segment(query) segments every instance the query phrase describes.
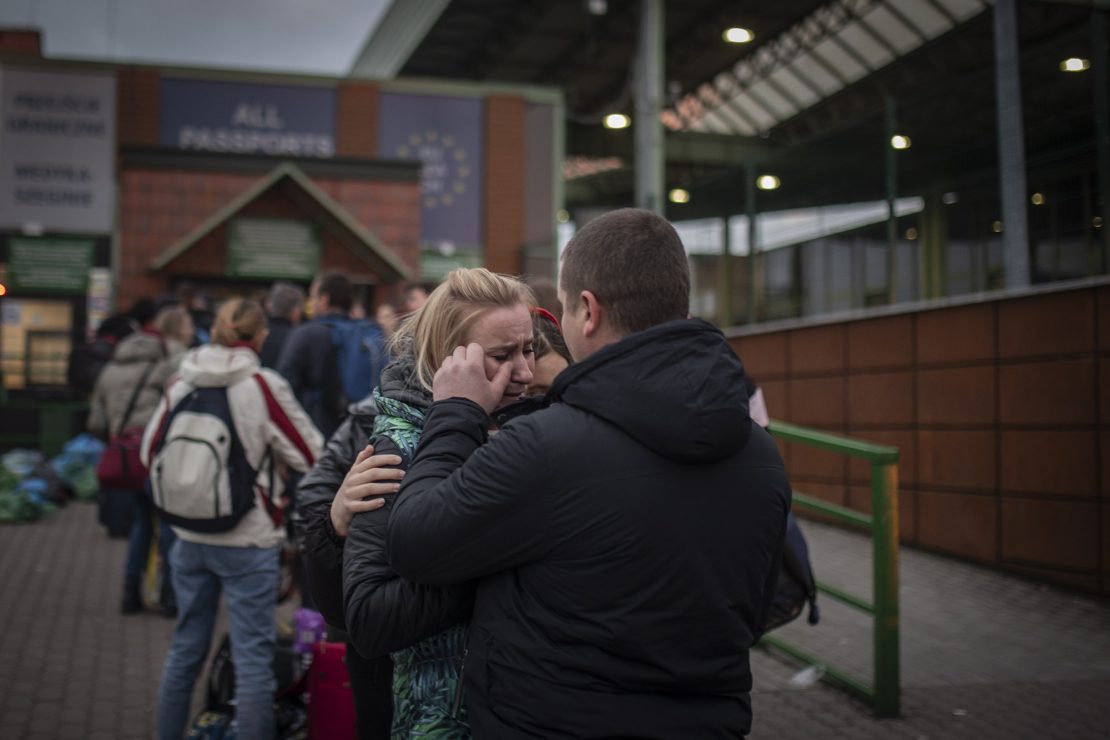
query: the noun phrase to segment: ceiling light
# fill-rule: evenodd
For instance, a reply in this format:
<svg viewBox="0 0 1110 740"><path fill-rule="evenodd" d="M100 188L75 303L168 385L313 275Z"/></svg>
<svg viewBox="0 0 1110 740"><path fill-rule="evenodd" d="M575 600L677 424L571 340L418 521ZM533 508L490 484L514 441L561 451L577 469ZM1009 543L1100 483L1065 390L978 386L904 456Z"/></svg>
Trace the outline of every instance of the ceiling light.
<svg viewBox="0 0 1110 740"><path fill-rule="evenodd" d="M910 241L916 240L918 236L918 233L916 228L911 227L906 230L905 234L905 238Z"/></svg>
<svg viewBox="0 0 1110 740"><path fill-rule="evenodd" d="M1002 233L1003 229L1003 223L999 220L995 220L992 224L992 231L995 233Z"/></svg>
<svg viewBox="0 0 1110 740"><path fill-rule="evenodd" d="M959 199L957 192L945 192L942 197L942 202L946 205L952 205L958 203Z"/></svg>
<svg viewBox="0 0 1110 740"><path fill-rule="evenodd" d="M605 116L604 121L604 127L611 129L620 129L627 128L631 122L630 117L624 114L616 113Z"/></svg>
<svg viewBox="0 0 1110 740"><path fill-rule="evenodd" d="M1092 224L1094 228L1101 228L1103 224L1103 220L1101 216L1095 216L1092 220Z"/></svg>
<svg viewBox="0 0 1110 740"><path fill-rule="evenodd" d="M766 174L758 177L756 183L757 187L761 190L774 190L780 187L781 182L779 178L773 175Z"/></svg>
<svg viewBox="0 0 1110 740"><path fill-rule="evenodd" d="M754 40L754 33L748 29L740 27L730 27L723 33L723 38L730 43L739 44L748 43Z"/></svg>
<svg viewBox="0 0 1110 740"><path fill-rule="evenodd" d="M564 209L562 209L557 212L556 219L558 223L563 224L567 223L570 219L570 215L568 211Z"/></svg>
<svg viewBox="0 0 1110 740"><path fill-rule="evenodd" d="M1045 201L1045 196L1041 193L1037 192L1032 194L1031 199L1031 204L1038 206L1043 205Z"/></svg>
<svg viewBox="0 0 1110 740"><path fill-rule="evenodd" d="M690 194L687 190L680 188L676 188L669 191L669 200L673 203L681 204L688 203L690 199Z"/></svg>
<svg viewBox="0 0 1110 740"><path fill-rule="evenodd" d="M904 150L910 148L911 144L911 139L907 136L901 134L892 136L890 142L893 149L900 150Z"/></svg>
<svg viewBox="0 0 1110 740"><path fill-rule="evenodd" d="M1090 68L1090 64L1089 60L1083 58L1071 57L1060 62L1059 67L1060 70L1066 72L1080 72L1088 70Z"/></svg>
<svg viewBox="0 0 1110 740"><path fill-rule="evenodd" d="M587 0L586 6L589 13L596 16L606 15L608 8L607 0Z"/></svg>

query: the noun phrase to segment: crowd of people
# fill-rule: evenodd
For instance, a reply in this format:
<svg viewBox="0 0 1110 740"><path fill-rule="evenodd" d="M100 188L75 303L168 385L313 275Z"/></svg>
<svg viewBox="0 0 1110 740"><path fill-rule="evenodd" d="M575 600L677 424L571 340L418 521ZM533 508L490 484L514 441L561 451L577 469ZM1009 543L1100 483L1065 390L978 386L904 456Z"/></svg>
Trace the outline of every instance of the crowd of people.
<svg viewBox="0 0 1110 740"><path fill-rule="evenodd" d="M751 727L749 648L756 642L781 559L791 492L776 445L748 410L752 384L719 330L688 314L690 282L685 251L671 224L646 210L626 209L600 216L578 231L563 252L558 284L497 275L482 268L455 269L439 286L410 286L399 308L377 304L370 319L356 309L351 283L339 273L320 275L308 290L277 283L265 303L234 297L206 316L191 300L132 316L142 327L120 340L93 384L89 430L108 438L142 428L140 455L149 473L143 491L116 492L136 501L121 609L128 614L142 608L138 586L157 511L167 570L160 608L178 619L160 690L159 737L181 739L188 726L190 700L211 641L220 593L227 599L239 738L272 738L278 554L289 513L307 574L305 599L327 620L329 641L345 641L359 738L740 737Z"/></svg>

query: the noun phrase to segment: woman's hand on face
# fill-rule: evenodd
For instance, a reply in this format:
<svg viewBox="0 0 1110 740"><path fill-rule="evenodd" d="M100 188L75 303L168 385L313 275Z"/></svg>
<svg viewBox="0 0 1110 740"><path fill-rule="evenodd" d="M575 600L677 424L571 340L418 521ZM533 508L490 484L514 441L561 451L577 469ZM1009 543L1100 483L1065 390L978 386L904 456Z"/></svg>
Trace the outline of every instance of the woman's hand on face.
<svg viewBox="0 0 1110 740"><path fill-rule="evenodd" d="M492 412L497 406L509 384L513 366L505 363L499 366L493 378L487 378L485 367L485 351L482 346L476 343L472 343L465 347L461 346L456 348L451 356L447 357L435 374L433 380L433 400L437 401L459 397L468 399L478 404L488 413Z"/></svg>
<svg viewBox="0 0 1110 740"><path fill-rule="evenodd" d="M368 445L359 454L332 501L330 512L331 520L336 533L343 537L347 535L350 522L356 513L377 510L385 505L385 500L381 496L393 494L399 490L400 482L404 475L404 471L395 467L386 467L400 465L402 461L398 455L374 455L373 446ZM364 501L369 496L378 497Z"/></svg>

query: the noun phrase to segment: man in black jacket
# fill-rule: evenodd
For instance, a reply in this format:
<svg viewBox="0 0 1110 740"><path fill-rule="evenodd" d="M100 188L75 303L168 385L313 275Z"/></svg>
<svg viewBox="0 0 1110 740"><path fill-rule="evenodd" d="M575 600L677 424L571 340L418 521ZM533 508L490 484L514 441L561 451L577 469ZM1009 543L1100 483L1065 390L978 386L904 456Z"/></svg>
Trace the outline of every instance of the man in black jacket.
<svg viewBox="0 0 1110 740"><path fill-rule="evenodd" d="M749 655L781 555L790 490L776 445L749 417L743 368L718 329L688 317L689 275L684 249L672 226L651 212L628 209L598 217L578 232L564 251L559 288L565 337L576 363L560 375L549 393L551 407L508 423L487 442L487 420L508 379L504 371L487 379L480 346L459 347L437 374L424 435L391 514L387 539L391 566L405 578L434 585L479 579L466 668L467 701L476 738L741 737L751 726Z"/></svg>

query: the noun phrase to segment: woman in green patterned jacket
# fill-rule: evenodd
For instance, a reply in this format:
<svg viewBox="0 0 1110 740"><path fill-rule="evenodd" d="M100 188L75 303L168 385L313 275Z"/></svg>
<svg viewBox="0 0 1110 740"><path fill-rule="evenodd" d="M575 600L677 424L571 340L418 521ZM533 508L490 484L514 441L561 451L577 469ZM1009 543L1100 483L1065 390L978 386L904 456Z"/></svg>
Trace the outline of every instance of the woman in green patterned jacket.
<svg viewBox="0 0 1110 740"><path fill-rule="evenodd" d="M394 738L458 739L471 737L462 692L461 674L466 638L466 624L474 602L472 585L439 588L404 581L389 568L385 550L385 537L392 496L383 508L354 515L344 547L343 574L345 613L350 639L361 654L369 658L391 653L394 661ZM491 378L507 364L510 379L500 406L519 411L533 406L520 400L534 377L532 310L536 304L529 288L517 280L476 268L454 270L394 336L397 359L387 367L374 397L378 412L371 441L376 454L399 454L404 469L411 463L431 401L432 378L444 360L458 347L477 343L484 350L487 376ZM498 421L509 417L498 411Z"/></svg>

